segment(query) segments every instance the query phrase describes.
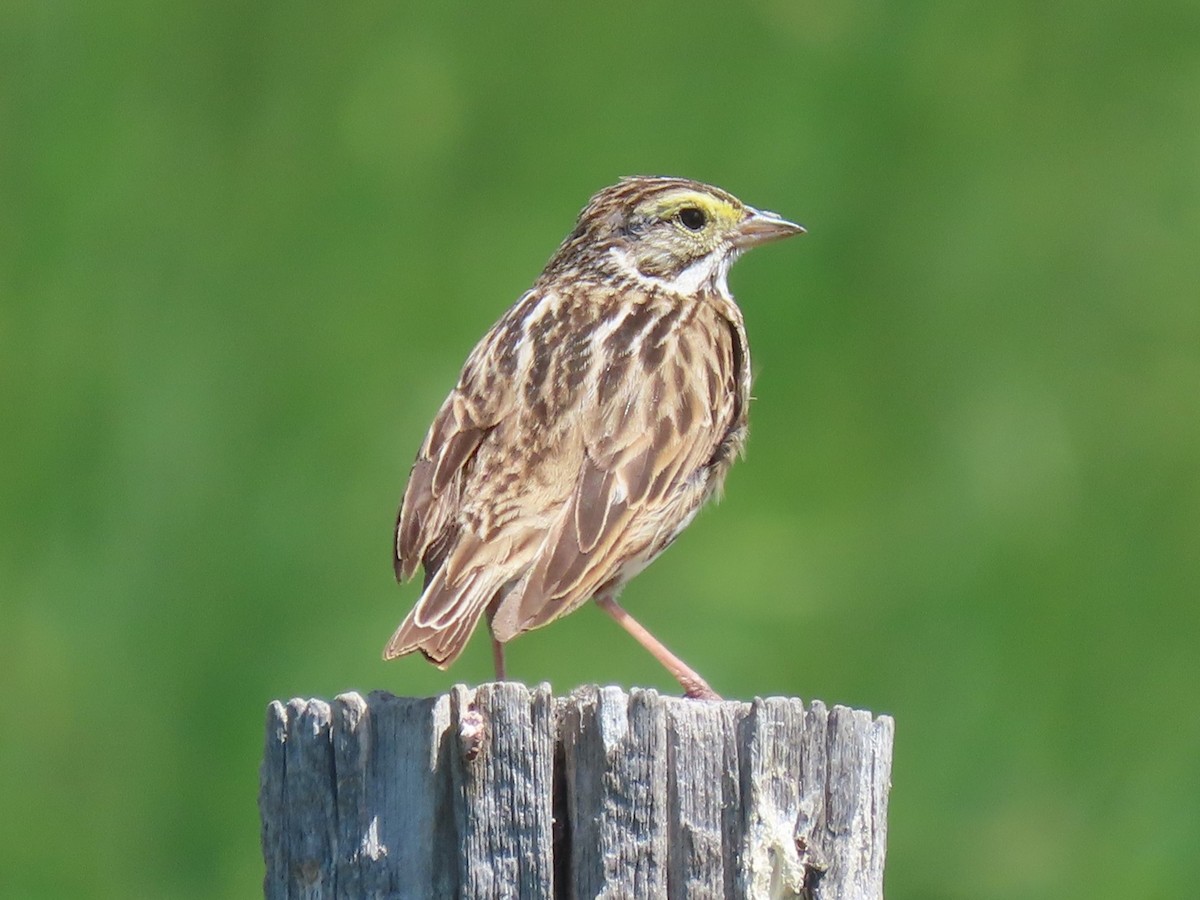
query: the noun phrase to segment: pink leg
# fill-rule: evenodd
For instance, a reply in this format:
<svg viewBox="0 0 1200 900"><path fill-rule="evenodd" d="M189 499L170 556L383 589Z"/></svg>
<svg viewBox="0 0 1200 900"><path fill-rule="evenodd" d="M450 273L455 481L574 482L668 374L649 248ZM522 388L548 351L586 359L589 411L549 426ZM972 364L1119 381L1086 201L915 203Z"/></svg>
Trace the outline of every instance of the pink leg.
<svg viewBox="0 0 1200 900"><path fill-rule="evenodd" d="M687 697L697 699L720 700L720 696L713 691L702 677L671 652L612 598L604 596L597 596L594 601L643 646L677 679L684 690Z"/></svg>
<svg viewBox="0 0 1200 900"><path fill-rule="evenodd" d="M506 681L506 675L504 651L504 644L493 636L491 639L492 643L493 658L496 675L496 681L501 682Z"/></svg>
<svg viewBox="0 0 1200 900"><path fill-rule="evenodd" d="M494 600L486 612L490 639L491 638L493 659L497 683L506 681L506 672L504 650L504 643L496 639L492 626L492 621L498 600Z"/></svg>

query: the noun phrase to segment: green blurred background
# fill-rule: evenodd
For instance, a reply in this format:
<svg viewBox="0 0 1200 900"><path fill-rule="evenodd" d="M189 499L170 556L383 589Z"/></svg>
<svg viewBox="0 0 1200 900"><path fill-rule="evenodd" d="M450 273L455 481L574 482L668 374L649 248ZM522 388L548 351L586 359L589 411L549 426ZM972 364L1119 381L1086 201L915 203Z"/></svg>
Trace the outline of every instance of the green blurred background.
<svg viewBox="0 0 1200 900"><path fill-rule="evenodd" d="M377 689L418 696L491 676L482 636L449 674L412 658L384 665L380 648L417 594L393 583L388 557L395 505L424 430L476 339L534 278L591 192L628 173L672 173L708 180L808 225L808 237L753 253L731 277L747 318L758 373L748 460L733 469L725 499L625 592L626 605L729 697L791 694L891 713L898 721L887 882L890 898L1192 897L1200 880L1200 474L1200 6L1191 0L1132 3L777 3L572 6L251 4L7 3L0 18L0 679L8 711L0 739L0 895L7 897L252 897L261 890L256 793L264 707L270 698ZM598 612L588 608L510 648L512 675L565 690L592 681L676 688L664 671Z"/></svg>

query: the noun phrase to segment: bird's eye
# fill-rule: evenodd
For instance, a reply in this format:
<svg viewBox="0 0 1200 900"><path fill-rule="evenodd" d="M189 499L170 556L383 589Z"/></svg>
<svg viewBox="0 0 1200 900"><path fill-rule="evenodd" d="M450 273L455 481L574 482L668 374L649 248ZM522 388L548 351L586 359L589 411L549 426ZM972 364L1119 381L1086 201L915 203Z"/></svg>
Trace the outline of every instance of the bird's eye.
<svg viewBox="0 0 1200 900"><path fill-rule="evenodd" d="M694 207L685 207L678 212L677 217L680 223L686 228L691 231L697 232L703 229L707 220L705 213L701 209Z"/></svg>

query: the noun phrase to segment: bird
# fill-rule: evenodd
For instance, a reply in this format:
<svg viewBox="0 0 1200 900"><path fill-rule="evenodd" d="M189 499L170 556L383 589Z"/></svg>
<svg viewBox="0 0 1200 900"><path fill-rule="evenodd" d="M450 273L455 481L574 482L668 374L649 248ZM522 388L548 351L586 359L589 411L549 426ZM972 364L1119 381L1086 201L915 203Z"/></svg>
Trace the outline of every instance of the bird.
<svg viewBox="0 0 1200 900"><path fill-rule="evenodd" d="M675 541L705 503L719 494L732 462L742 454L747 436L752 367L743 316L726 283L730 267L747 249L806 231L778 214L748 206L723 189L682 177L629 176L593 195L535 282L477 343L428 430L407 481L396 522L394 571L401 583L424 567L423 591L384 649L385 660L417 651L444 670L460 655L482 617L488 620L497 680L505 680L505 645L520 634L545 625L593 600L675 676L687 698L720 699L707 682L634 619L617 601L623 586Z"/></svg>

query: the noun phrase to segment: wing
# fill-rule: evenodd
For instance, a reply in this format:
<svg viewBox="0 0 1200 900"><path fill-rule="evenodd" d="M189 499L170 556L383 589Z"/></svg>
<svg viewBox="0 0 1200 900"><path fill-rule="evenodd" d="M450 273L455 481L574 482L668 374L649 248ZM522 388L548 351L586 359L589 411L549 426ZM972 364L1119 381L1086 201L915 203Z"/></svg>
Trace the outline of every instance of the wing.
<svg viewBox="0 0 1200 900"><path fill-rule="evenodd" d="M516 634L546 624L606 588L618 586L669 545L720 483L744 440L748 394L747 358L739 314L734 321L714 303L656 308L649 303L639 312L632 312L611 333L615 339L628 323L627 350L607 346L603 365L595 372L597 389L578 417L583 449L570 493L527 573L502 600L491 623L496 637L504 642Z"/></svg>
<svg viewBox="0 0 1200 900"><path fill-rule="evenodd" d="M531 290L509 310L473 350L454 389L435 418L412 469L397 521L395 567L398 579L409 579L420 564L426 569L423 593L384 649L386 659L419 649L438 666L447 667L459 654L488 604L527 564L546 529L534 511L539 506L555 509L562 505L544 479L525 480L531 456L549 460L553 435L542 426L548 417L560 422L562 417L541 406L540 394L531 389L546 380L550 362L560 349L552 345L550 331L560 305L556 295Z"/></svg>
<svg viewBox="0 0 1200 900"><path fill-rule="evenodd" d="M394 565L398 581L410 579L418 566L424 563L427 583L441 566L458 533L465 481L480 445L517 404L512 377L517 364L519 335L513 335L510 323L517 313L536 302L537 297L530 291L483 338L468 357L457 384L436 415L414 463L397 518Z"/></svg>

